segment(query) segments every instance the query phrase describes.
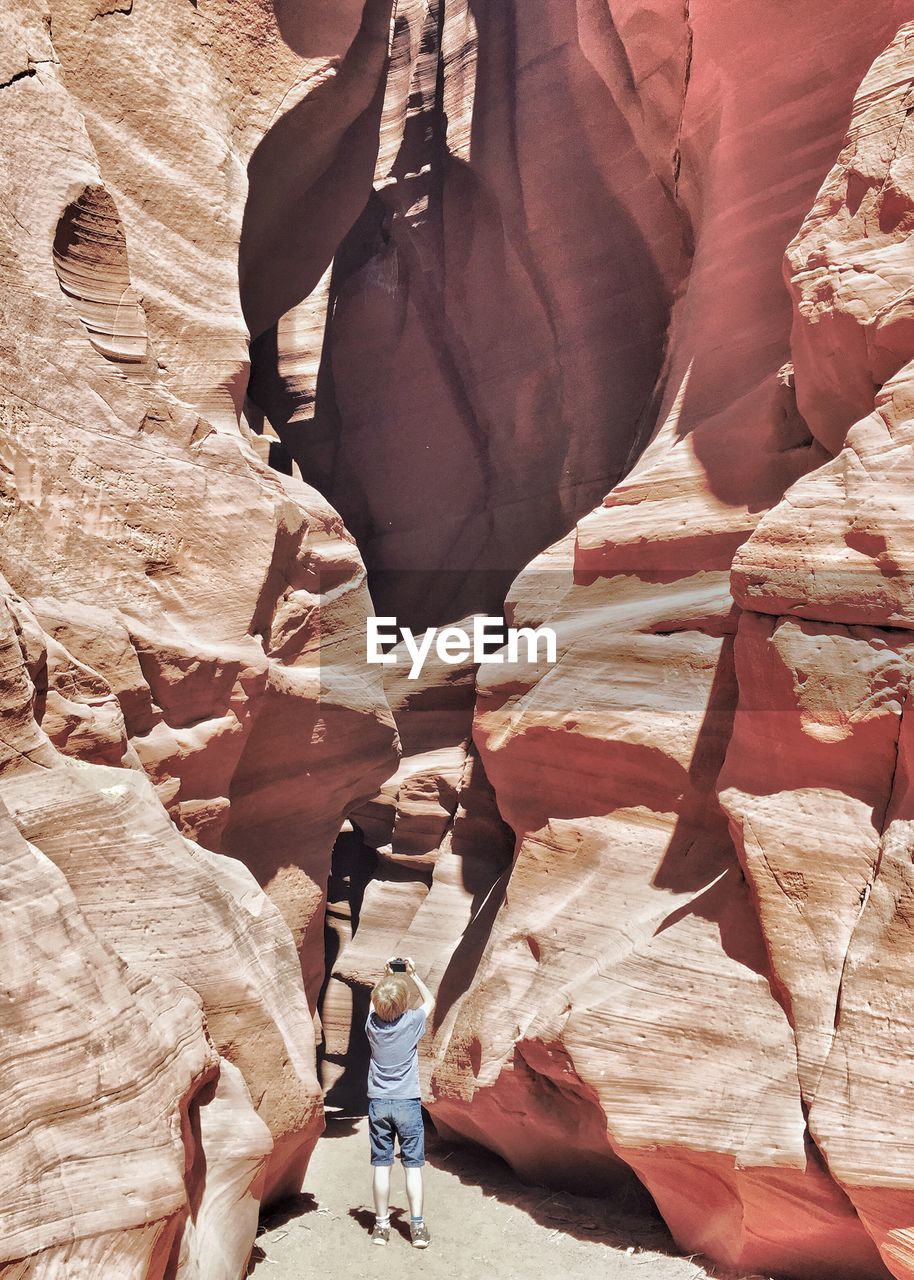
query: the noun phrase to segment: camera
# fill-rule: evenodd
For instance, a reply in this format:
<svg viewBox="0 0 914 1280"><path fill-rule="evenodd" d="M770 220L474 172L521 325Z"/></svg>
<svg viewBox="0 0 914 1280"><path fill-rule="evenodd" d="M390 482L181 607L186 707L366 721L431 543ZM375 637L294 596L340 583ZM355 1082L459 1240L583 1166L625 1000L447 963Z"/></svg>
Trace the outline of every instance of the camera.
<svg viewBox="0 0 914 1280"><path fill-rule="evenodd" d="M395 958L390 961L390 967L393 972L406 972L407 968L407 961L402 958Z"/></svg>

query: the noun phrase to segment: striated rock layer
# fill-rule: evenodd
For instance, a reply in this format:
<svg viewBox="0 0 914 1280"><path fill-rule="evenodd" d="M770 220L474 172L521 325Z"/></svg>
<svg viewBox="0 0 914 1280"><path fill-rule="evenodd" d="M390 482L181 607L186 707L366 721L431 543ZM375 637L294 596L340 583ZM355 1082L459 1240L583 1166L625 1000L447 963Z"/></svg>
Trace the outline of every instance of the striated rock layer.
<svg viewBox="0 0 914 1280"><path fill-rule="evenodd" d="M499 671L481 682L474 734L504 817L519 835L513 873L478 974L451 1026L440 1029L428 1061L433 1113L449 1130L489 1142L522 1170L613 1182L621 1160L649 1187L679 1243L743 1270L846 1277L914 1274L905 1064L914 1046L904 1013L907 753L904 715L911 675L905 559L907 372L914 334L906 324L909 96L914 66L906 6L838 7L827 40L792 14L790 37L767 6L731 5L726 16L692 3L689 90L678 122L679 194L696 237L689 285L673 312L661 410L653 439L629 475L570 536L526 570L511 593L513 619L556 626L561 657L553 669ZM856 81L888 40L856 96L848 141L817 197L825 163L837 153ZM811 140L802 155L781 142L789 103L791 137ZM746 59L778 66L775 77L753 77ZM820 57L830 62L827 83L809 69ZM785 270L794 312L778 276L791 235ZM777 60L788 43L804 60Z"/></svg>
<svg viewBox="0 0 914 1280"><path fill-rule="evenodd" d="M833 459L798 483L760 523L733 563L735 596L746 611L738 645L753 677L742 681L734 737L720 785L770 948L772 969L792 1013L810 1131L894 1275L910 1276L914 1268L908 1072L900 1066L911 1054L914 1026L906 1011L912 941L908 907L911 875L910 691L912 676L911 540L908 510L914 394L914 331L908 318L914 270L906 245L914 219L914 131L911 126L914 24L908 23L876 62L858 94L848 139L787 256L787 277L793 299L798 404ZM775 729L779 751L748 759L745 738L768 740ZM831 837L819 852L822 830Z"/></svg>
<svg viewBox="0 0 914 1280"><path fill-rule="evenodd" d="M310 487L270 469L242 413L250 359L237 277L249 158L288 98L332 60L336 29L308 55L289 48L271 5L104 3L94 0L5 0L0 28L4 187L0 215L0 780L4 995L14 1016L4 1019L0 1275L236 1280L247 1264L261 1202L296 1189L324 1119L314 1060L314 1007L322 976L322 911L333 840L349 808L370 795L396 766L396 733L379 678L363 664L364 620L371 607L361 557L337 513Z"/></svg>
<svg viewBox="0 0 914 1280"><path fill-rule="evenodd" d="M105 1266L122 1275L236 1277L251 1248L261 1198L296 1184L323 1122L313 1066L313 1032L294 944L284 921L246 868L180 837L142 770L84 762L62 755L29 713L40 699L47 655L35 616L4 582L4 752L0 769L3 849L5 991L17 1014L4 1022L5 1115L1 1127L5 1159L3 1275L92 1275ZM220 1240L217 1250L198 1247L207 1237ZM58 645L57 666L69 655Z"/></svg>

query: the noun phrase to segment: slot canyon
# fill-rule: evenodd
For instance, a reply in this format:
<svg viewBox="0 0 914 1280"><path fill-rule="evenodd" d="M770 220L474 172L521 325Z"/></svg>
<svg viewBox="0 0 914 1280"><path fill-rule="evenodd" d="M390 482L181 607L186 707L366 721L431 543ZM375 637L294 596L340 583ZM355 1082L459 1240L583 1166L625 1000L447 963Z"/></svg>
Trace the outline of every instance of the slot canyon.
<svg viewBox="0 0 914 1280"><path fill-rule="evenodd" d="M0 1280L237 1280L246 1274L261 1213L299 1191L331 1108L365 1112L368 998L388 956L411 956L438 1002L419 1052L424 1108L440 1139L494 1152L526 1183L608 1199L645 1188L680 1251L735 1273L817 1280L914 1280L914 713L904 721L914 679L914 0L793 4L751 0L0 0L0 279ZM556 634L558 651L482 665L430 656L415 679L399 645L384 665L366 661L366 620L384 616L414 630L469 625L479 615Z"/></svg>

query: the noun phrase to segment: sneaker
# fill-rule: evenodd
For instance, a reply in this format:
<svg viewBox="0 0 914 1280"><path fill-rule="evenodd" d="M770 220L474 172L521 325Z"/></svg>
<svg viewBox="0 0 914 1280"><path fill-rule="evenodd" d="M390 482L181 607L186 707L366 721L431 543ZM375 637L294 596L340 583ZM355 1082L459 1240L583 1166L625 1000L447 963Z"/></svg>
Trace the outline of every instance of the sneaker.
<svg viewBox="0 0 914 1280"><path fill-rule="evenodd" d="M373 1245L385 1246L389 1243L390 1233L390 1229L389 1225L383 1226L376 1223L373 1228L370 1239Z"/></svg>
<svg viewBox="0 0 914 1280"><path fill-rule="evenodd" d="M410 1236L413 1247L420 1248L426 1248L430 1243L430 1238L428 1230L424 1223L416 1224L410 1223Z"/></svg>

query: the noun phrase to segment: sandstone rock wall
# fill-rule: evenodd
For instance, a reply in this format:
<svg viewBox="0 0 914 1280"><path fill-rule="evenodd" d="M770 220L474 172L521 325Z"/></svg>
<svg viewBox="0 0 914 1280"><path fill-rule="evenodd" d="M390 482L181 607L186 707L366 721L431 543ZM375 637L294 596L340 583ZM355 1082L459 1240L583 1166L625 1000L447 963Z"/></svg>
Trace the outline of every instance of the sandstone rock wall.
<svg viewBox="0 0 914 1280"><path fill-rule="evenodd" d="M4 0L0 25L4 183L0 212L0 641L4 995L12 1016L3 1019L3 1179L0 1273L5 1276L237 1279L247 1263L261 1202L296 1189L324 1119L314 1063L314 1005L322 977L322 910L333 840L349 807L371 794L396 766L396 735L380 681L361 663L368 598L362 561L340 518L312 488L269 469L242 413L250 361L237 269L250 156L286 102L331 68L335 42L350 38L332 23L310 54L291 49L271 5Z"/></svg>
<svg viewBox="0 0 914 1280"><path fill-rule="evenodd" d="M273 206L283 203L282 254L243 276L244 295L254 334L252 395L264 407L306 474L338 508L364 553L378 610L421 626L500 606L505 588L525 562L581 515L618 479L649 420L673 297L685 270L687 227L674 199L672 174L655 171L634 134L644 126L615 99L609 79L614 36L603 14L578 19L574 5L474 4L405 0L395 6L386 79L383 74L391 4L366 3L361 29L332 84L281 120L253 157L246 231L253 255ZM345 96L353 122L341 138L325 128L321 106ZM678 21L661 80L685 60L686 34ZM261 306L264 270L277 280L269 309ZM304 138L291 158L287 145Z"/></svg>

